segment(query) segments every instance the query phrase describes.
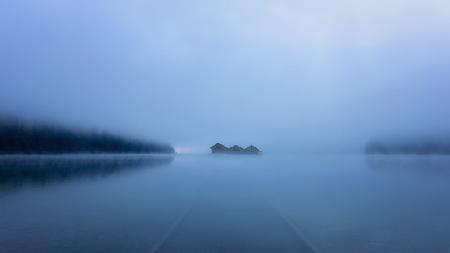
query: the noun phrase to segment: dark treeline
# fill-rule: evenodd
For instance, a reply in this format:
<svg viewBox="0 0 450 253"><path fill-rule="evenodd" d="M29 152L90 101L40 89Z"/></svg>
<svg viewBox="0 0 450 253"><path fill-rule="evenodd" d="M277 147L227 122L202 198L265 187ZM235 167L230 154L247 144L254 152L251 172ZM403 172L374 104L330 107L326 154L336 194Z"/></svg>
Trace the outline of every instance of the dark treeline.
<svg viewBox="0 0 450 253"><path fill-rule="evenodd" d="M441 154L450 155L450 138L421 138L413 140L393 141L373 141L366 144L365 151L368 154L415 154L420 155L437 154Z"/></svg>
<svg viewBox="0 0 450 253"><path fill-rule="evenodd" d="M29 124L14 120L8 120L0 119L0 153L7 154L50 154L73 153L173 153L174 149L170 145L157 143L147 142L124 138L112 134L91 132L72 130L67 128L41 124Z"/></svg>

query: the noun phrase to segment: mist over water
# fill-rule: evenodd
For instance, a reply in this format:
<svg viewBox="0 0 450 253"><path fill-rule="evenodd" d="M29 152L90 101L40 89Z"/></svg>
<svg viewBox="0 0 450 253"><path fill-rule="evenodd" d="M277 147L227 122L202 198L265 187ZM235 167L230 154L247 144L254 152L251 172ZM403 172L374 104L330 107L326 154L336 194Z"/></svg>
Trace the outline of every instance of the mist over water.
<svg viewBox="0 0 450 253"><path fill-rule="evenodd" d="M98 129L136 137L170 142L180 149L205 152L210 145L220 141L227 145L256 145L269 152L351 152L360 151L368 139L386 135L449 134L450 121L444 108L448 108L450 49L450 4L444 1L373 1L357 2L348 0L337 3L326 1L177 1L60 1L28 0L0 2L0 68L0 107L2 111L22 118L48 121L70 126Z"/></svg>
<svg viewBox="0 0 450 253"><path fill-rule="evenodd" d="M339 253L358 252L448 252L450 230L449 205L450 190L448 182L450 161L448 157L388 156L374 156L370 157L349 155L316 156L278 155L249 156L179 155L173 159L168 156L65 156L1 158L0 176L0 252L69 252L267 252L303 252Z"/></svg>
<svg viewBox="0 0 450 253"><path fill-rule="evenodd" d="M17 0L0 2L0 180L0 253L48 252L255 253L367 253L394 252L448 253L450 233L450 118L447 111L450 106L450 2L442 0L344 0L340 1L270 0L126 0ZM206 154L214 143L221 143L214 150L222 154ZM10 127L3 120L11 117L19 120Z"/></svg>

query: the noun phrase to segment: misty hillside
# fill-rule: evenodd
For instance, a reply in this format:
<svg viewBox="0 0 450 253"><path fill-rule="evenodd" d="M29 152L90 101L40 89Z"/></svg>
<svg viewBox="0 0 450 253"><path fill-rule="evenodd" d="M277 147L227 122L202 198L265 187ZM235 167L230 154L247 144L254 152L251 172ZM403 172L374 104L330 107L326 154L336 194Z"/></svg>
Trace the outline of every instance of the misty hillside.
<svg viewBox="0 0 450 253"><path fill-rule="evenodd" d="M51 154L74 153L174 153L173 147L169 145L160 143L148 142L125 138L111 134L81 131L66 128L40 124L36 125L23 123L18 121L10 120L0 120L0 154Z"/></svg>
<svg viewBox="0 0 450 253"><path fill-rule="evenodd" d="M450 155L450 138L418 138L420 139L400 140L392 140L372 141L366 144L365 151L368 154L416 154L420 155L437 154L441 154Z"/></svg>

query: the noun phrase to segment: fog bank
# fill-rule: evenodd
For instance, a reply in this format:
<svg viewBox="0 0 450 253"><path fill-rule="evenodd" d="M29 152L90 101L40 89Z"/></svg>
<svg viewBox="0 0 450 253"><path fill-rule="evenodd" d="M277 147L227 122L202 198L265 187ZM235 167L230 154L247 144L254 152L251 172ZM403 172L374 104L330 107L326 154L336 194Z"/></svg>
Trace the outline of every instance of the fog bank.
<svg viewBox="0 0 450 253"><path fill-rule="evenodd" d="M256 145L265 151L346 152L362 150L367 140L387 135L449 134L450 122L446 110L450 105L450 71L450 3L445 1L389 0L359 2L351 0L338 1L236 1L175 0L163 1L134 0L128 1L71 1L25 0L0 2L0 112L32 120L42 120L87 128L95 128L132 136L169 142L179 149L191 151L205 151L217 141L228 145Z"/></svg>

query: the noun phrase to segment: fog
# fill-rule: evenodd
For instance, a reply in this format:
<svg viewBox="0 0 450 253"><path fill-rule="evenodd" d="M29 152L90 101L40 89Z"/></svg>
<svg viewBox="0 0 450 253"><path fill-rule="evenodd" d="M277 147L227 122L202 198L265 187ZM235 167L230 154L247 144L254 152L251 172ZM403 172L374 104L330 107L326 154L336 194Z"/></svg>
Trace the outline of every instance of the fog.
<svg viewBox="0 0 450 253"><path fill-rule="evenodd" d="M0 2L0 108L2 113L30 120L48 121L70 126L99 129L145 139L152 139L170 142L180 151L205 151L214 143L249 145L253 144L268 152L307 151L351 152L361 150L367 140L383 136L428 134L433 135L448 134L450 123L447 110L450 105L450 2L442 0L312 1L199 0L113 1L63 0L19 0Z"/></svg>

